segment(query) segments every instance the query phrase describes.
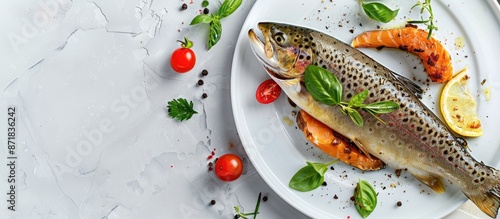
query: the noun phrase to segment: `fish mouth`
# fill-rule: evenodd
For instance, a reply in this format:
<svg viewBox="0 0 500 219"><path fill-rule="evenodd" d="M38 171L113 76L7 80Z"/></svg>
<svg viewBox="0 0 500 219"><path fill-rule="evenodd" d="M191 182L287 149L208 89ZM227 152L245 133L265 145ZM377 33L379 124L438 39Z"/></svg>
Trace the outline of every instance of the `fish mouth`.
<svg viewBox="0 0 500 219"><path fill-rule="evenodd" d="M250 40L251 44L250 43L253 53L257 57L259 61L270 75L281 79L279 72L283 71L282 70L278 62L274 56L274 48L272 44L268 41L264 42L259 38L253 29L248 30L248 36Z"/></svg>

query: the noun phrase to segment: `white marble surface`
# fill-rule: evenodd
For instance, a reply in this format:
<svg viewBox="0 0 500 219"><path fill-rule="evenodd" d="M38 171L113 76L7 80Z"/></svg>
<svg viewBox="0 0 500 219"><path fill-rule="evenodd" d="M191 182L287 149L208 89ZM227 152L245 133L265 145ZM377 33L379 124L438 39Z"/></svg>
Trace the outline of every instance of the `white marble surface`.
<svg viewBox="0 0 500 219"><path fill-rule="evenodd" d="M0 162L5 164L15 160L16 166L14 177L8 166L0 168L2 200L8 199L9 185L15 185L15 211L7 210L11 203L4 201L0 202L1 218L232 218L234 214L233 206L238 205L249 211L253 210L258 193L261 192L270 199L262 203L260 218L307 218L282 200L266 185L246 157L235 128L231 109L229 88L230 70L234 47L242 24L254 1L244 0L242 6L228 19L222 20L223 32L221 42L210 50L206 51L207 26L189 26L189 21L202 10L201 1L115 0L84 1L80 0L32 0L28 1L6 1L1 8L2 35L0 58L0 86L2 90L0 121L7 121L7 106L16 106L16 120L15 159L10 159L3 151ZM229 183L220 182L208 168L208 157L214 149L216 157L229 152L239 154L246 165L244 174L239 180ZM170 54L185 35L194 41L198 60L194 69L185 75L172 72L168 62ZM166 102L179 96L193 101L198 114L188 121L179 123L167 116ZM448 218L476 218L485 217L473 206L467 205L452 214ZM7 126L2 123L0 140L7 143ZM183 2L188 4L188 10L179 10ZM208 76L199 75L204 68L210 72ZM212 0L209 9L214 10L218 5ZM9 178L15 178L15 184L6 183ZM206 82L201 86L196 84L200 78ZM212 199L218 201L213 207L209 204ZM208 93L208 99L201 98L202 93Z"/></svg>

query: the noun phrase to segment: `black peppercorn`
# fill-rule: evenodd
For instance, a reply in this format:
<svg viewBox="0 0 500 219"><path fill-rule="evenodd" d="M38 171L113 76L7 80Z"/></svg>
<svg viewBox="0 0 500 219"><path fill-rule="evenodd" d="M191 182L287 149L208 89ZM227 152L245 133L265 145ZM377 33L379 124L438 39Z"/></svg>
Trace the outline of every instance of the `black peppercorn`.
<svg viewBox="0 0 500 219"><path fill-rule="evenodd" d="M204 81L200 79L198 82L198 85L203 85L204 83Z"/></svg>
<svg viewBox="0 0 500 219"><path fill-rule="evenodd" d="M262 201L266 202L268 199L267 195L266 197L265 195L262 199Z"/></svg>
<svg viewBox="0 0 500 219"><path fill-rule="evenodd" d="M211 200L210 204L213 205L217 204L216 203L216 201L215 200Z"/></svg>
<svg viewBox="0 0 500 219"><path fill-rule="evenodd" d="M208 8L204 8L203 13L205 14L209 14L209 9Z"/></svg>
<svg viewBox="0 0 500 219"><path fill-rule="evenodd" d="M188 7L186 3L182 4L181 8L183 9L181 10L186 10Z"/></svg>
<svg viewBox="0 0 500 219"><path fill-rule="evenodd" d="M202 96L202 98L207 98L208 97L207 93L203 93Z"/></svg>
<svg viewBox="0 0 500 219"><path fill-rule="evenodd" d="M208 74L208 72L205 68L204 71L203 69L201 73L202 75L203 76L207 76Z"/></svg>

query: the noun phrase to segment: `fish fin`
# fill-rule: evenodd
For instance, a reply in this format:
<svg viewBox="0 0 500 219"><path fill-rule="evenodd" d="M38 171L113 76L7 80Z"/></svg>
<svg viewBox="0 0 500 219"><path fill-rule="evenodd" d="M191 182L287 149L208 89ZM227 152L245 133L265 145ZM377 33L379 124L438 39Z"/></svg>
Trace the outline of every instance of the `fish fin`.
<svg viewBox="0 0 500 219"><path fill-rule="evenodd" d="M373 160L370 153L368 153L368 152L362 143L356 138L354 138L353 142L354 142L357 147L358 147L360 151L366 155L370 160Z"/></svg>
<svg viewBox="0 0 500 219"><path fill-rule="evenodd" d="M403 76L396 73L392 72L393 75L409 89L417 98L422 99L423 93L423 89L417 84L411 80Z"/></svg>
<svg viewBox="0 0 500 219"><path fill-rule="evenodd" d="M498 187L498 185L491 190L483 194L469 195L466 196L482 211L489 216L493 218L496 218L498 213L498 209L500 205L500 191Z"/></svg>
<svg viewBox="0 0 500 219"><path fill-rule="evenodd" d="M473 189L469 192L463 192L479 209L492 218L497 218L498 210L500 206L500 178L497 170L493 169L493 174L486 178L484 184L483 184L486 188L482 186Z"/></svg>
<svg viewBox="0 0 500 219"><path fill-rule="evenodd" d="M444 184L442 180L442 178L434 176L430 174L423 172L417 174L413 173L412 174L413 176L423 183L428 186L436 192L438 193L442 193L446 191L445 185Z"/></svg>

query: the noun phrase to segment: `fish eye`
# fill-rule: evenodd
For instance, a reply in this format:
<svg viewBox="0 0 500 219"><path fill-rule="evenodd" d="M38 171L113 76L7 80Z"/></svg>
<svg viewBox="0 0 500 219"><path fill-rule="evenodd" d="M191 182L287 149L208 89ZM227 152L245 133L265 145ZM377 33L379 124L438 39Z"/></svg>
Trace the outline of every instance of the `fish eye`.
<svg viewBox="0 0 500 219"><path fill-rule="evenodd" d="M281 45L285 43L286 42L286 38L284 34L280 32L275 34L274 35L273 37L276 42L277 43Z"/></svg>

